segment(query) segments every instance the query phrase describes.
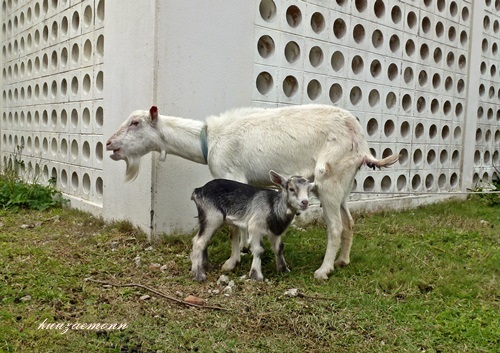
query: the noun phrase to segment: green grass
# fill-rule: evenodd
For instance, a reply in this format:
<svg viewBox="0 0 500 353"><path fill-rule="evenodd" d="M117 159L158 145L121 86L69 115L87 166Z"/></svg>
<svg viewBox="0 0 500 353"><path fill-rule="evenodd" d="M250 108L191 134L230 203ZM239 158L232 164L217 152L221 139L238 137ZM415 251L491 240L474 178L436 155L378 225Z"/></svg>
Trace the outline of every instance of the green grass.
<svg viewBox="0 0 500 353"><path fill-rule="evenodd" d="M273 256L268 246L263 261L264 284L239 279L249 270L251 259L247 254L235 272L229 275L236 283L233 293L226 297L216 282L220 274L219 269L229 255L229 243L225 230L218 233L208 251L213 268L204 284L194 283L189 274L190 236L169 237L150 247L144 235L126 222L109 224L83 213L68 209L0 211L0 352L9 352L369 352L495 352L500 344L499 274L500 270L500 207L487 205L479 199L443 203L408 211L355 215L356 226L350 266L335 271L327 282L313 280L313 273L321 264L325 249L326 231L322 226L309 227L305 232L292 228L284 238L286 259L293 271L283 276L275 273ZM84 280L89 277L120 283L141 283L181 299L190 294L207 299L208 304L229 309L221 311L185 307L137 288L109 288ZM104 331L71 330L63 334L57 330L37 330L45 318L47 323L127 323L128 327L121 331ZM283 292L296 287L305 297L287 297ZM134 258L141 257L141 266L137 267ZM150 265L155 263L165 266L162 270ZM139 299L144 293L152 297L147 300Z"/></svg>

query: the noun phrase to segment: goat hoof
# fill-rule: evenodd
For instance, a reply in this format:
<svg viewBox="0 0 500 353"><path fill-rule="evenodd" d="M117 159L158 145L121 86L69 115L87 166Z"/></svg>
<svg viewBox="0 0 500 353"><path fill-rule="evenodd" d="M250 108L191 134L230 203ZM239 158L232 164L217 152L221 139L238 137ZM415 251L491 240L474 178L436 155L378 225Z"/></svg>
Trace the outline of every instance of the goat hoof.
<svg viewBox="0 0 500 353"><path fill-rule="evenodd" d="M223 264L223 265L221 269L222 272L229 272L233 271L235 267L236 267L239 262L235 262L228 260Z"/></svg>
<svg viewBox="0 0 500 353"><path fill-rule="evenodd" d="M205 273L195 272L197 273L193 273L194 280L196 280L198 282L204 282L206 279L206 275Z"/></svg>
<svg viewBox="0 0 500 353"><path fill-rule="evenodd" d="M329 271L320 270L316 270L314 274L314 278L320 280L327 280L328 278Z"/></svg>
<svg viewBox="0 0 500 353"><path fill-rule="evenodd" d="M287 265L283 265L285 266L281 266L277 268L277 271L280 273L286 273L291 272L291 271Z"/></svg>
<svg viewBox="0 0 500 353"><path fill-rule="evenodd" d="M250 273L250 278L254 280L259 282L263 282L264 279L262 274L257 272L256 270L252 269Z"/></svg>
<svg viewBox="0 0 500 353"><path fill-rule="evenodd" d="M335 262L335 266L341 268L345 267L349 265L349 262L347 261L339 260Z"/></svg>

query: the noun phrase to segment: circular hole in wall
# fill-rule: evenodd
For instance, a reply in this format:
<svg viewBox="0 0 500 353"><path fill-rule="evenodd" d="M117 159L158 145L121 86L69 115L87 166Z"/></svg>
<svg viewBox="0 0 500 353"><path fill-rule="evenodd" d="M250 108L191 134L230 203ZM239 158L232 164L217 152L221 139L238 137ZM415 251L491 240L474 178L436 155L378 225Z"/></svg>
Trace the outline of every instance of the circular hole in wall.
<svg viewBox="0 0 500 353"><path fill-rule="evenodd" d="M330 88L329 94L331 102L334 103L335 103L339 102L342 97L343 93L343 90L340 84L334 83Z"/></svg>
<svg viewBox="0 0 500 353"><path fill-rule="evenodd" d="M100 177L99 176L96 180L96 192L99 197L102 197L103 193L103 179Z"/></svg>
<svg viewBox="0 0 500 353"><path fill-rule="evenodd" d="M433 54L433 58L435 63L437 64L441 62L442 58L442 52L441 48L437 47L436 47Z"/></svg>
<svg viewBox="0 0 500 353"><path fill-rule="evenodd" d="M425 130L424 125L422 123L418 123L415 127L415 135L416 139L421 139L423 136L425 132Z"/></svg>
<svg viewBox="0 0 500 353"><path fill-rule="evenodd" d="M414 190L418 190L420 187L421 183L421 179L420 175L417 174L412 177L412 189Z"/></svg>
<svg viewBox="0 0 500 353"><path fill-rule="evenodd" d="M91 121L90 115L90 111L87 107L85 108L84 109L82 115L82 123L83 127L88 128L90 125L90 119Z"/></svg>
<svg viewBox="0 0 500 353"><path fill-rule="evenodd" d="M383 42L383 34L380 30L376 29L372 34L372 43L375 48L379 48L382 46Z"/></svg>
<svg viewBox="0 0 500 353"><path fill-rule="evenodd" d="M434 149L430 149L427 154L427 162L429 165L433 165L435 161L436 157L436 153Z"/></svg>
<svg viewBox="0 0 500 353"><path fill-rule="evenodd" d="M99 127L102 127L103 123L103 109L102 107L98 107L95 114L96 125Z"/></svg>
<svg viewBox="0 0 500 353"><path fill-rule="evenodd" d="M452 163L457 164L459 162L460 158L460 152L458 150L454 150L452 154Z"/></svg>
<svg viewBox="0 0 500 353"><path fill-rule="evenodd" d="M64 129L67 125L67 121L68 119L67 112L64 108L61 112L60 123L61 121L61 125Z"/></svg>
<svg viewBox="0 0 500 353"><path fill-rule="evenodd" d="M62 36L66 36L68 32L69 26L68 18L65 15L62 19L61 24L61 32Z"/></svg>
<svg viewBox="0 0 500 353"><path fill-rule="evenodd" d="M422 60L426 60L427 59L429 55L429 50L430 52L428 45L424 43L424 44L421 45L420 50L420 56Z"/></svg>
<svg viewBox="0 0 500 353"><path fill-rule="evenodd" d="M77 191L79 186L79 178L77 172L73 172L72 175L71 180L71 184L74 191Z"/></svg>
<svg viewBox="0 0 500 353"><path fill-rule="evenodd" d="M322 49L318 46L313 46L315 47L312 47L309 53L309 60L312 66L316 68L316 67L320 66L323 61L323 53Z"/></svg>
<svg viewBox="0 0 500 353"><path fill-rule="evenodd" d="M447 178L445 174L440 174L439 178L438 179L438 186L441 190L442 189L446 186L446 182Z"/></svg>
<svg viewBox="0 0 500 353"><path fill-rule="evenodd" d="M435 28L435 32L437 37L442 37L442 36L444 33L444 26L442 22L440 21L439 20L436 24Z"/></svg>
<svg viewBox="0 0 500 353"><path fill-rule="evenodd" d="M416 107L418 112L421 113L425 110L426 106L426 99L424 97L420 96L417 100L417 105Z"/></svg>
<svg viewBox="0 0 500 353"><path fill-rule="evenodd" d="M276 14L276 5L274 1L272 0L262 0L260 3L259 8L259 12L262 19L267 22L271 22L275 16Z"/></svg>
<svg viewBox="0 0 500 353"><path fill-rule="evenodd" d="M439 109L439 102L435 97L433 100L432 98L431 105L431 113L434 114L438 113Z"/></svg>
<svg viewBox="0 0 500 353"><path fill-rule="evenodd" d="M449 126L448 125L444 125L442 128L441 136L443 141L447 140L449 138L450 130Z"/></svg>
<svg viewBox="0 0 500 353"><path fill-rule="evenodd" d="M405 189L407 182L406 176L404 175L400 175L397 180L397 187L398 191L401 191Z"/></svg>
<svg viewBox="0 0 500 353"><path fill-rule="evenodd" d="M302 15L301 11L297 6L293 5L289 7L288 8L286 12L286 18L287 22L292 28L296 28L300 23L302 20Z"/></svg>
<svg viewBox="0 0 500 353"><path fill-rule="evenodd" d="M402 100L402 107L405 112L409 112L411 108L412 100L410 95L408 94L404 94Z"/></svg>
<svg viewBox="0 0 500 353"><path fill-rule="evenodd" d="M100 142L99 141L96 145L95 151L96 159L98 162L102 162L103 156L103 144Z"/></svg>
<svg viewBox="0 0 500 353"><path fill-rule="evenodd" d="M99 0L99 2L97 6L96 16L98 20L98 21L102 23L104 20L105 15L105 11L104 0Z"/></svg>
<svg viewBox="0 0 500 353"><path fill-rule="evenodd" d="M263 95L267 94L272 88L273 86L273 78L271 74L267 72L261 72L257 77L256 82L256 86L258 91Z"/></svg>
<svg viewBox="0 0 500 353"><path fill-rule="evenodd" d="M364 63L362 57L358 55L355 55L352 60L351 67L353 73L357 75L361 73L362 72L364 67Z"/></svg>
<svg viewBox="0 0 500 353"><path fill-rule="evenodd" d="M321 94L322 89L321 84L316 80L314 79L310 81L307 87L307 91L308 97L312 100L316 100Z"/></svg>
<svg viewBox="0 0 500 353"><path fill-rule="evenodd" d="M451 68L453 67L455 58L454 53L450 51L447 56L447 61L446 59L447 65L450 69Z"/></svg>
<svg viewBox="0 0 500 353"><path fill-rule="evenodd" d="M325 20L323 15L319 12L316 12L312 15L311 20L311 27L314 32L319 34L320 33L324 30L325 26Z"/></svg>
<svg viewBox="0 0 500 353"><path fill-rule="evenodd" d="M405 47L405 51L407 55L411 57L414 54L415 50L415 44L413 40L410 39L406 42Z"/></svg>
<svg viewBox="0 0 500 353"><path fill-rule="evenodd" d="M266 58L270 57L274 52L275 48L275 44L273 39L269 36L268 35L264 35L259 38L258 43L258 51L261 57Z"/></svg>
<svg viewBox="0 0 500 353"><path fill-rule="evenodd" d="M363 25L359 24L356 24L353 30L353 37L354 41L358 44L362 43L365 37L365 29Z"/></svg>
<svg viewBox="0 0 500 353"><path fill-rule="evenodd" d="M71 125L74 129L75 128L78 126L78 111L75 109L73 109L71 113Z"/></svg>
<svg viewBox="0 0 500 353"><path fill-rule="evenodd" d="M423 87L427 84L428 78L427 72L425 70L421 70L419 74L418 80L421 87Z"/></svg>
<svg viewBox="0 0 500 353"><path fill-rule="evenodd" d="M77 140L73 140L71 143L71 156L73 160L76 160L78 157L79 152L78 151L78 144Z"/></svg>
<svg viewBox="0 0 500 353"><path fill-rule="evenodd" d="M370 66L370 72L373 78L375 78L379 76L381 74L382 68L381 64L379 60L375 59L376 60L373 60Z"/></svg>
<svg viewBox="0 0 500 353"><path fill-rule="evenodd" d="M380 0L376 0L374 6L374 12L376 17L380 19L381 17L382 19L385 13L385 6L384 1Z"/></svg>
<svg viewBox="0 0 500 353"><path fill-rule="evenodd" d="M394 34L394 35L391 36L389 41L389 45L391 52L395 53L396 52L399 50L400 46L400 40L398 36Z"/></svg>
<svg viewBox="0 0 500 353"><path fill-rule="evenodd" d="M63 138L61 141L61 154L63 158L66 158L68 153L68 145L67 140Z"/></svg>
<svg viewBox="0 0 500 353"><path fill-rule="evenodd" d="M448 151L446 149L442 149L444 150L441 150L440 155L440 162L443 166L448 160Z"/></svg>
<svg viewBox="0 0 500 353"><path fill-rule="evenodd" d="M89 5L87 5L84 10L83 17L83 22L85 27L87 28L91 26L93 21L93 11L91 6Z"/></svg>
<svg viewBox="0 0 500 353"><path fill-rule="evenodd" d="M293 76L289 75L284 79L283 84L283 90L284 94L288 97L291 97L295 95L298 90L298 86L299 86L297 79Z"/></svg>
<svg viewBox="0 0 500 353"><path fill-rule="evenodd" d="M395 129L395 125L393 121L394 120L387 120L384 125L384 135L387 137L389 137L394 133Z"/></svg>
<svg viewBox="0 0 500 353"><path fill-rule="evenodd" d="M358 105L360 102L362 98L362 93L361 89L357 86L355 86L351 89L350 94L350 101L352 104L353 105Z"/></svg>
<svg viewBox="0 0 500 353"><path fill-rule="evenodd" d="M88 39L87 39L84 44L83 49L83 57L85 61L89 61L91 59L92 53L92 44L90 40Z"/></svg>
<svg viewBox="0 0 500 353"><path fill-rule="evenodd" d="M331 59L331 65L333 69L337 72L340 72L344 66L345 62L344 56L341 51L337 51L333 53Z"/></svg>
<svg viewBox="0 0 500 353"><path fill-rule="evenodd" d="M373 107L377 106L379 104L380 100L380 93L375 89L374 89L370 91L368 99L369 103L370 106Z"/></svg>
<svg viewBox="0 0 500 353"><path fill-rule="evenodd" d="M398 66L396 64L392 63L388 66L388 76L389 80L393 81L397 78L399 70Z"/></svg>
<svg viewBox="0 0 500 353"><path fill-rule="evenodd" d="M97 55L102 58L104 54L104 37L105 36L101 35L97 38L96 51Z"/></svg>
<svg viewBox="0 0 500 353"><path fill-rule="evenodd" d="M103 90L103 71L99 71L97 74L96 79L96 89L98 92L102 92Z"/></svg>
<svg viewBox="0 0 500 353"><path fill-rule="evenodd" d="M90 159L90 155L91 151L89 142L87 141L85 141L82 146L82 155L84 160L87 161Z"/></svg>
<svg viewBox="0 0 500 353"><path fill-rule="evenodd" d="M403 74L404 80L406 84L411 84L413 80L414 76L413 69L410 67L406 67Z"/></svg>
<svg viewBox="0 0 500 353"><path fill-rule="evenodd" d="M347 31L347 27L345 22L343 19L339 18L334 21L333 30L334 34L337 39L342 39L345 35Z"/></svg>
<svg viewBox="0 0 500 353"><path fill-rule="evenodd" d="M407 24L409 28L413 29L416 27L417 23L417 17L414 11L409 11L407 15Z"/></svg>
<svg viewBox="0 0 500 353"><path fill-rule="evenodd" d="M425 186L427 190L431 190L433 188L434 184L434 178L433 174L428 174L425 180Z"/></svg>
<svg viewBox="0 0 500 353"><path fill-rule="evenodd" d="M369 192L374 190L375 182L373 177L369 176L364 180L363 185L363 190Z"/></svg>
<svg viewBox="0 0 500 353"><path fill-rule="evenodd" d="M61 186L64 188L66 188L68 184L68 177L67 172L64 168L61 172Z"/></svg>
<svg viewBox="0 0 500 353"><path fill-rule="evenodd" d="M285 49L285 56L286 60L290 63L294 63L295 62L299 59L300 55L300 49L297 43L293 41L291 41L286 44Z"/></svg>
<svg viewBox="0 0 500 353"><path fill-rule="evenodd" d="M458 177L457 173L452 173L452 175L450 177L450 185L452 188L456 188L458 184Z"/></svg>
<svg viewBox="0 0 500 353"><path fill-rule="evenodd" d="M393 92L389 92L386 97L386 107L389 109L391 109L395 107L397 102L397 98L395 93Z"/></svg>
<svg viewBox="0 0 500 353"><path fill-rule="evenodd" d="M400 130L401 137L406 138L410 135L410 125L407 121L403 121L401 125Z"/></svg>
<svg viewBox="0 0 500 353"><path fill-rule="evenodd" d="M390 190L392 185L392 183L391 178L387 175L383 177L381 181L381 187L382 191L386 192Z"/></svg>
<svg viewBox="0 0 500 353"><path fill-rule="evenodd" d="M85 194L89 194L91 187L91 183L89 175L86 172L83 176L82 181L82 187L83 191Z"/></svg>
<svg viewBox="0 0 500 353"><path fill-rule="evenodd" d="M367 124L367 132L369 136L374 136L378 131L378 123L377 119L373 118L370 118Z"/></svg>

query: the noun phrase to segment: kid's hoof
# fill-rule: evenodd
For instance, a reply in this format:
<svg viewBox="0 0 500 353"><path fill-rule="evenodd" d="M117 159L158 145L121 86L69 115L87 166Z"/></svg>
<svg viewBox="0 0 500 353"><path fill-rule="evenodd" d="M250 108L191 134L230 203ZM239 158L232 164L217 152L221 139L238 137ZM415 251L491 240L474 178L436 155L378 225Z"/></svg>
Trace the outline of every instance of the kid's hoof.
<svg viewBox="0 0 500 353"><path fill-rule="evenodd" d="M250 278L256 281L263 282L264 279L262 274L257 272L256 270L251 270L250 274Z"/></svg>
<svg viewBox="0 0 500 353"><path fill-rule="evenodd" d="M194 274L193 272L193 276L194 280L199 281L197 282L202 282L206 280L206 274L204 273L199 272L195 272Z"/></svg>

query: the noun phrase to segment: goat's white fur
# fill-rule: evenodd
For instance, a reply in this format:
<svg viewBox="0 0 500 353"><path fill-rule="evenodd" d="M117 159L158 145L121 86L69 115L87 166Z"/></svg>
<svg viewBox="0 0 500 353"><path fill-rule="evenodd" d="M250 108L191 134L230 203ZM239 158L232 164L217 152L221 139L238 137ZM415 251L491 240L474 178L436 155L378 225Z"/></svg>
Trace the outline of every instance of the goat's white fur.
<svg viewBox="0 0 500 353"><path fill-rule="evenodd" d="M341 266L349 265L354 223L348 208L347 202L356 172L364 164L374 167L388 167L398 160L398 155L392 155L380 160L371 155L360 124L354 116L344 109L325 105L303 105L271 109L254 108L238 109L207 118L208 152L208 165L213 177L234 180L255 185L269 185L268 172L272 169L283 175L302 175L308 178L314 177L328 230L327 247L323 263L313 276L319 279L326 279L333 270L336 255L340 247L340 254L335 264ZM205 123L198 121L158 115L148 111L135 111L108 141L107 150L113 151L112 158L116 160L123 159L127 161L127 179L133 179L137 175L139 158L150 150L173 154L206 165L200 146L200 133ZM235 233L232 237L232 255L223 266L223 270L232 270L239 261L238 238Z"/></svg>

